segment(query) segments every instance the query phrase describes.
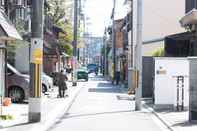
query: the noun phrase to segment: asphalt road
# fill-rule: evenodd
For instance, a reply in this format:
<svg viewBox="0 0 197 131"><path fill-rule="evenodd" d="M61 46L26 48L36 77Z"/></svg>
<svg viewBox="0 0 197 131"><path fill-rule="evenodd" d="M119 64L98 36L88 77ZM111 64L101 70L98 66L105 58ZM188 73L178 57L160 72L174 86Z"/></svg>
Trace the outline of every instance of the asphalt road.
<svg viewBox="0 0 197 131"><path fill-rule="evenodd" d="M138 112L134 111L134 101L129 97L118 87L113 86L109 83L105 81L100 78L93 78L88 82L87 82L85 87L83 88L73 104L67 113L58 120L54 126L53 124L49 131L106 131L161 131L161 129L155 122L152 118L151 113L143 112L144 111Z"/></svg>

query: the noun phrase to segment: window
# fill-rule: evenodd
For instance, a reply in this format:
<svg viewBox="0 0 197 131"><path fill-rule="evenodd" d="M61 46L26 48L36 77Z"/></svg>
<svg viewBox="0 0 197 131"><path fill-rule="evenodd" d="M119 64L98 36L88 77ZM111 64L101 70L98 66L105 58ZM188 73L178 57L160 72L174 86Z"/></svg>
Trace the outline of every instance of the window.
<svg viewBox="0 0 197 131"><path fill-rule="evenodd" d="M25 9L23 8L20 8L16 9L16 18L18 18L24 20L25 18Z"/></svg>
<svg viewBox="0 0 197 131"><path fill-rule="evenodd" d="M7 75L13 75L14 74L8 67L7 70Z"/></svg>

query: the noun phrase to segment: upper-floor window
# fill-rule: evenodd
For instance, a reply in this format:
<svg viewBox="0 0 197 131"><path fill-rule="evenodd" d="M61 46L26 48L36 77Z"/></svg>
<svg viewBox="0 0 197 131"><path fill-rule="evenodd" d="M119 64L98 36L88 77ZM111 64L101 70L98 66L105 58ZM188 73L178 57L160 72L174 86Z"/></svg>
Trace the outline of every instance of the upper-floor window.
<svg viewBox="0 0 197 131"><path fill-rule="evenodd" d="M26 18L25 17L25 10L22 8L18 8L20 9L16 9L16 17L22 19Z"/></svg>
<svg viewBox="0 0 197 131"><path fill-rule="evenodd" d="M12 2L16 5L22 5L22 1L24 0L15 0Z"/></svg>

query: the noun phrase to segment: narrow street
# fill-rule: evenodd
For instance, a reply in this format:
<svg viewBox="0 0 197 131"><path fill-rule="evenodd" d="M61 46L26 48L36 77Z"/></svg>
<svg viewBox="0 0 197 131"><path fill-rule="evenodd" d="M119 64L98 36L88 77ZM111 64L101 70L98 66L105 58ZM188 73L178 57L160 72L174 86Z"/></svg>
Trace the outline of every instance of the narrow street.
<svg viewBox="0 0 197 131"><path fill-rule="evenodd" d="M0 118L0 131L197 131L197 13L197 0L0 0Z"/></svg>
<svg viewBox="0 0 197 131"><path fill-rule="evenodd" d="M144 130L149 131L159 131L161 130L153 120L150 113L144 112L134 112L134 101L128 97L126 93L117 86L113 86L108 82L104 81L101 77L96 78L92 78L87 82L85 87L83 88L73 104L67 113L56 122L56 124L51 127L49 131L62 131L66 130L71 131L124 131L133 131L137 130L142 131Z"/></svg>

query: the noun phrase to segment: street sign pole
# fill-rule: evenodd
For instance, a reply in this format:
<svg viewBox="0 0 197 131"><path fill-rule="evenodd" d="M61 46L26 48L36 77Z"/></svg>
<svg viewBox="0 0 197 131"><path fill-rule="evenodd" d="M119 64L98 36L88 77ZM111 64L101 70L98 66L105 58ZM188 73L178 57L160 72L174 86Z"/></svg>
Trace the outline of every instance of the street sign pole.
<svg viewBox="0 0 197 131"><path fill-rule="evenodd" d="M76 73L77 59L77 36L78 30L77 32L78 28L78 0L74 0L74 24L73 39L73 60L72 58L73 62L72 61L73 65L73 73L72 82L73 80L72 84L73 86L77 86L77 83L76 76L77 78Z"/></svg>
<svg viewBox="0 0 197 131"><path fill-rule="evenodd" d="M32 0L32 11L31 18L32 22L31 25L32 37L31 41L30 60L30 80L29 107L29 114L28 112L29 118L29 122L40 122L41 118L41 72L42 68L43 50L43 28L44 10L44 0Z"/></svg>

